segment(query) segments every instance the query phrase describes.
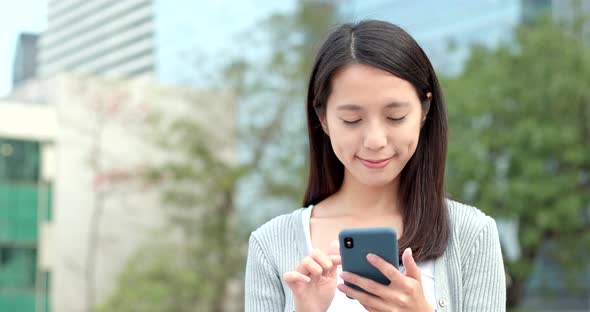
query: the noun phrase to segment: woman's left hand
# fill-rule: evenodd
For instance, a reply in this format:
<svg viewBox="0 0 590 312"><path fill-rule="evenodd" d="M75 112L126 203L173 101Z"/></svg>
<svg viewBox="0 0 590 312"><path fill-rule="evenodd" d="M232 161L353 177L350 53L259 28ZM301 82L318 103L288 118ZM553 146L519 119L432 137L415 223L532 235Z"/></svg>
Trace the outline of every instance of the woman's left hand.
<svg viewBox="0 0 590 312"><path fill-rule="evenodd" d="M413 259L411 248L407 248L402 255L402 261L406 271L405 275L400 272L397 268L376 255L370 254L367 257L368 261L385 275L391 282L389 286L386 286L371 280L349 272L343 272L341 276L343 280L358 286L371 294L356 290L343 284L338 284L338 289L350 297L355 299L369 311L397 311L432 312L434 310L426 300L422 286L421 277L421 271Z"/></svg>

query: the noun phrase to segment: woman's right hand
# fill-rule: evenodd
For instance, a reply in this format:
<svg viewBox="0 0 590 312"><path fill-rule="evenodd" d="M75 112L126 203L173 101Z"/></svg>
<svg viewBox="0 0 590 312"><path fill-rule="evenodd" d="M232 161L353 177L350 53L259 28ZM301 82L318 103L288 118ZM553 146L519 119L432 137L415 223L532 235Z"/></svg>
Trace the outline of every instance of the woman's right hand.
<svg viewBox="0 0 590 312"><path fill-rule="evenodd" d="M337 266L341 264L338 241L334 240L330 245L328 254L317 248L312 251L310 255L304 258L294 271L286 272L283 276L284 280L290 288L293 294L296 311L318 311L325 312L330 305L334 297L337 284Z"/></svg>

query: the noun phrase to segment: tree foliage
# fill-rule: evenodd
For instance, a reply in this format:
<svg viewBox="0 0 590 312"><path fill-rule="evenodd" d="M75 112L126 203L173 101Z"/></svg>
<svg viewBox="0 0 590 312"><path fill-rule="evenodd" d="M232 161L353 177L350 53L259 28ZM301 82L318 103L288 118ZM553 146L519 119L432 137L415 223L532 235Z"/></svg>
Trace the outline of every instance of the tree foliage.
<svg viewBox="0 0 590 312"><path fill-rule="evenodd" d="M450 118L450 140L448 170L448 187L451 194L477 206L492 216L515 218L520 226L518 236L523 256L517 261L507 263L507 270L518 289L529 274L533 261L542 245L549 241L559 241L559 247L552 256L566 267L579 269L580 255L587 254L590 244L590 102L590 40L583 38L575 24L560 24L544 17L532 26L522 26L515 33L514 40L493 48L475 47L460 76L443 80ZM509 292L511 304L517 303L521 292Z"/></svg>

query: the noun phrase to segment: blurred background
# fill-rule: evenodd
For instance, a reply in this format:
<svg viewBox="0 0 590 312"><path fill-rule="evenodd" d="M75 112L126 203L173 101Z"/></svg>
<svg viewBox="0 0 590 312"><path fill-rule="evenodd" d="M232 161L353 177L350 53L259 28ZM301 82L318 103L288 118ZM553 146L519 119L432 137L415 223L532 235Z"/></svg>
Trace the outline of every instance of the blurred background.
<svg viewBox="0 0 590 312"><path fill-rule="evenodd" d="M590 0L434 0L412 1L360 0L244 0L240 1L124 0L1 1L0 21L0 311L37 312L140 311L243 311L243 282L248 233L271 217L300 208L306 175L307 142L304 116L306 84L315 52L327 32L339 23L379 18L401 26L417 40L432 61L445 91L450 119L450 140L447 177L448 196L481 208L497 221L507 274L508 307L510 311L590 311L590 20Z"/></svg>

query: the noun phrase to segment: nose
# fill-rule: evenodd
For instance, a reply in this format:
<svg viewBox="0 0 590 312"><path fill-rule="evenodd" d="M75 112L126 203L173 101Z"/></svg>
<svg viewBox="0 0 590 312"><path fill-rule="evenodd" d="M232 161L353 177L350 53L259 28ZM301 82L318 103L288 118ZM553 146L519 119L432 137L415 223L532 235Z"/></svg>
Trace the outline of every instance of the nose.
<svg viewBox="0 0 590 312"><path fill-rule="evenodd" d="M385 127L378 122L373 122L367 129L365 133L364 140L363 144L365 148L372 150L379 150L383 148L387 145L387 136Z"/></svg>

